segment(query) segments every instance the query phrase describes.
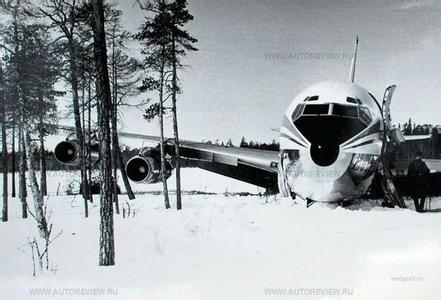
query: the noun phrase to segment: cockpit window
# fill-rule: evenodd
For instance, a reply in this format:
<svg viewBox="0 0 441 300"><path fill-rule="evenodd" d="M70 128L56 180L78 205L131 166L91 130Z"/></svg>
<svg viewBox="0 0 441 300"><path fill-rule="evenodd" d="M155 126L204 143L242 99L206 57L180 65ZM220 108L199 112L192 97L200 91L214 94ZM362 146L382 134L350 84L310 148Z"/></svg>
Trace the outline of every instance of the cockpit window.
<svg viewBox="0 0 441 300"><path fill-rule="evenodd" d="M300 103L295 109L292 115L293 122L295 122L303 116L310 118L316 116L338 117L343 118L347 118L358 119L363 125L368 126L372 121L372 116L370 111L367 107L359 105L349 105L333 103L319 104L308 104Z"/></svg>
<svg viewBox="0 0 441 300"><path fill-rule="evenodd" d="M332 114L338 116L356 118L358 118L358 109L356 106L342 105L338 104L334 104Z"/></svg>
<svg viewBox="0 0 441 300"><path fill-rule="evenodd" d="M346 101L350 103L357 104L357 103L356 99L351 97L347 97L346 100Z"/></svg>
<svg viewBox="0 0 441 300"><path fill-rule="evenodd" d="M361 100L359 98L347 97L346 100L349 104L350 103L361 105L363 104Z"/></svg>
<svg viewBox="0 0 441 300"><path fill-rule="evenodd" d="M319 96L315 95L317 96L310 96L306 97L303 101L305 102L310 101L315 101L319 99Z"/></svg>
<svg viewBox="0 0 441 300"><path fill-rule="evenodd" d="M368 108L364 107L360 107L360 112L359 117L361 121L367 125L371 123L372 121L372 117L370 112Z"/></svg>
<svg viewBox="0 0 441 300"><path fill-rule="evenodd" d="M301 115L303 110L304 104L299 104L295 109L292 116L292 120L294 121L298 119Z"/></svg>
<svg viewBox="0 0 441 300"><path fill-rule="evenodd" d="M315 104L311 105L306 105L304 110L303 113L305 115L327 115L329 110L329 104Z"/></svg>

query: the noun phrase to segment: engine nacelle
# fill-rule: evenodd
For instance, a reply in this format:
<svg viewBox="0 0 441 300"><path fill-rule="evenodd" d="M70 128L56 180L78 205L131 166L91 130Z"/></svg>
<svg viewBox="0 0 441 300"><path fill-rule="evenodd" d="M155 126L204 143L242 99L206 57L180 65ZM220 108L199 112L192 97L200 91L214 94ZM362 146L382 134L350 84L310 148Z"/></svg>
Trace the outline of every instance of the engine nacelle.
<svg viewBox="0 0 441 300"><path fill-rule="evenodd" d="M145 183L149 184L161 182L161 166L159 153L151 152L149 152L132 157L126 164L126 170L128 178L133 181L139 183ZM173 166L167 160L166 165L165 175L167 179L171 176Z"/></svg>
<svg viewBox="0 0 441 300"><path fill-rule="evenodd" d="M63 164L76 166L80 165L80 160L79 153L80 145L78 140L66 140L59 143L55 146L54 153L55 159L59 162ZM94 143L90 146L86 144L85 150L86 154L86 161L90 158L92 159L92 163L95 163L99 157L98 144Z"/></svg>

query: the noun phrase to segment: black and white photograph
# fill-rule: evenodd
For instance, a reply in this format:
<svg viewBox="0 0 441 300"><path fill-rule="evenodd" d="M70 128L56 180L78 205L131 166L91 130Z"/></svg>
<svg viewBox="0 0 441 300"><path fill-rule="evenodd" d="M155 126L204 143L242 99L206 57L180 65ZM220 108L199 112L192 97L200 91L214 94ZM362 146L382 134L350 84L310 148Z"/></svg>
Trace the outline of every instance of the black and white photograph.
<svg viewBox="0 0 441 300"><path fill-rule="evenodd" d="M148 300L393 299L441 299L441 54L441 1L433 0L0 0L0 210L0 299L144 299Z"/></svg>

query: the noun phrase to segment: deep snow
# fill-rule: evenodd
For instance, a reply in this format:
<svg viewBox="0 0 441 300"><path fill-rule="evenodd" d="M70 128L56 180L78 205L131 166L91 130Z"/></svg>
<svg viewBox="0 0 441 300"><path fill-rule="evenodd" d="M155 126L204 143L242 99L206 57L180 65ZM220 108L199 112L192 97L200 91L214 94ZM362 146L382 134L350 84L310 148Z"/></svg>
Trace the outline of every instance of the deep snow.
<svg viewBox="0 0 441 300"><path fill-rule="evenodd" d="M249 196L224 196L225 191L248 191L254 193L261 191L255 187L200 170L184 170L184 190L218 191L218 195L183 195L183 211L164 210L162 196L145 194L130 202L131 209L136 212L134 217L123 219L121 215L115 216L116 267L98 267L98 232L99 212L98 197L90 208L90 218L84 219L81 197L54 195L60 181L60 192L64 191L65 181L73 176L58 172L50 175L48 207L52 211L53 233L63 232L50 249L51 264L54 270L32 278L32 268L27 239L37 236L33 219L21 220L18 199L11 199L10 222L0 224L1 245L0 250L0 299L42 299L48 296L30 296L32 288L79 289L109 288L118 295L106 297L112 299L274 299L282 298L317 299L439 299L441 288L439 281L441 269L441 217L436 213L419 214L410 209L384 209L375 201L360 202L348 209L317 205L306 209L303 203L298 204L288 198ZM351 291L352 295L302 296L270 296L267 289L277 288L298 294L320 289L334 289ZM135 185L136 190L159 190L161 185L149 186ZM75 295L56 298L84 299L105 297ZM441 198L432 200L432 208L441 207ZM125 203L126 195L121 195L121 202ZM174 187L172 177L169 186Z"/></svg>

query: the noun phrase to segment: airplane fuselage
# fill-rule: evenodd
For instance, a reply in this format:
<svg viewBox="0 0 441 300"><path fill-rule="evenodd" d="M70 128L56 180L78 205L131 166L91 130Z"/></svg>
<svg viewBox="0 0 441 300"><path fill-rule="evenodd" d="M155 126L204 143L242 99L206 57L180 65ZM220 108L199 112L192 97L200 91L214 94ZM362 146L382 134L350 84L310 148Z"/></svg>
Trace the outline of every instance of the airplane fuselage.
<svg viewBox="0 0 441 300"><path fill-rule="evenodd" d="M191 165L250 183L275 191L275 184L284 196L296 195L301 198L324 202L344 201L362 196L370 185L382 154L384 125L381 108L373 96L358 85L351 83L322 82L309 87L300 93L292 102L284 114L280 134L280 152L265 151L215 145L186 141L180 143L180 158L193 162ZM126 165L127 174L132 181L142 183L155 183L160 181L159 137L141 135L142 142L151 141L154 146L142 148L139 154L131 158ZM62 164L79 165L78 147L79 143L76 139L68 139L56 145L55 156ZM174 159L169 159L167 163L166 178L170 177ZM173 143L168 142L166 149L171 158L175 152ZM98 144L87 149L87 156L97 154Z"/></svg>

